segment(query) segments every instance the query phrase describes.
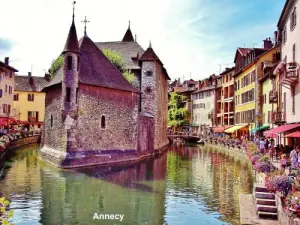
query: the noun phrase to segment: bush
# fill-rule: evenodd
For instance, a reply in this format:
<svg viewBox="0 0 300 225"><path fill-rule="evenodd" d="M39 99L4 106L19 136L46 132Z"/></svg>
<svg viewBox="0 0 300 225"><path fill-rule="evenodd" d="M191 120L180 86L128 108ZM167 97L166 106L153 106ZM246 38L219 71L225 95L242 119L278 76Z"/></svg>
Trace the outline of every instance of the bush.
<svg viewBox="0 0 300 225"><path fill-rule="evenodd" d="M8 222L9 219L13 217L13 212L12 210L8 210L9 205L9 201L4 198L6 197L1 197L0 200L0 221L2 225L8 225L12 224Z"/></svg>

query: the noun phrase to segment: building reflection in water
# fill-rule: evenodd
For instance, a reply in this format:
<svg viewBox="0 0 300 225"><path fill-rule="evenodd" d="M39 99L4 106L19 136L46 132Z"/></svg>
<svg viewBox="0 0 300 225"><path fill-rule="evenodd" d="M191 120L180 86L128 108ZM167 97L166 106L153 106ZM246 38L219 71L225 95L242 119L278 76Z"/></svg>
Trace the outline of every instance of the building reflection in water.
<svg viewBox="0 0 300 225"><path fill-rule="evenodd" d="M212 148L186 147L171 147L167 153L156 158L148 159L137 164L132 163L115 166L97 166L82 168L75 170L60 170L38 160L37 148L20 149L13 154L11 167L6 169L4 179L0 180L1 191L6 196L11 195L12 206L15 210L14 223L25 222L30 224L146 224L196 224L200 221L207 224L239 224L239 194L244 193L251 193L252 187L252 174L247 163L240 159L222 154ZM120 223L116 221L104 222L92 219L95 213L124 214L124 221Z"/></svg>

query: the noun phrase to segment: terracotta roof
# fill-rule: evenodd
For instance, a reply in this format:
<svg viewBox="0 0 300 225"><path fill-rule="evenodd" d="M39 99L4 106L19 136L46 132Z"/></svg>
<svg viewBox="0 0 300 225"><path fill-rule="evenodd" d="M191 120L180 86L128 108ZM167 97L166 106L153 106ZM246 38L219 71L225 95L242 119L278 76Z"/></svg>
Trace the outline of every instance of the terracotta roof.
<svg viewBox="0 0 300 225"><path fill-rule="evenodd" d="M134 39L132 33L130 29L130 27L129 27L126 32L122 40L122 42L134 42Z"/></svg>
<svg viewBox="0 0 300 225"><path fill-rule="evenodd" d="M79 82L80 83L104 87L121 90L133 92L140 92L132 86L123 76L120 72L104 55L90 38L85 35L79 42L80 47L79 50L81 54L80 59ZM57 73L53 80L46 87L61 83L63 76L63 69L61 68Z"/></svg>
<svg viewBox="0 0 300 225"><path fill-rule="evenodd" d="M123 56L124 63L126 69L140 69L140 66L138 65L137 58L143 55L144 51L145 52L143 48L136 42L96 42L97 47L102 50L105 49L109 49L117 52Z"/></svg>
<svg viewBox="0 0 300 225"><path fill-rule="evenodd" d="M19 71L14 68L0 61L0 69L2 67L6 68L15 72L17 72Z"/></svg>
<svg viewBox="0 0 300 225"><path fill-rule="evenodd" d="M22 91L35 92L39 92L50 82L43 77L32 76L30 80L28 76L23 76L17 75L19 76L15 76L15 82L14 87L15 91Z"/></svg>
<svg viewBox="0 0 300 225"><path fill-rule="evenodd" d="M65 42L65 46L63 52L64 53L68 51L77 52L79 52L79 47L77 35L76 28L74 22L75 21L73 21L71 26L69 32L66 43Z"/></svg>

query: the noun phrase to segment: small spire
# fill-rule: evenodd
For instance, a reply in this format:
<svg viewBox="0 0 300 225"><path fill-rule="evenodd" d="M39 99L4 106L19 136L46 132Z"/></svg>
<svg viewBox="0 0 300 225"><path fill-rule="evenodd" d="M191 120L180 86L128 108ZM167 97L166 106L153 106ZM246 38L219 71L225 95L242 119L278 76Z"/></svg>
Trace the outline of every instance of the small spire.
<svg viewBox="0 0 300 225"><path fill-rule="evenodd" d="M130 21L129 19L129 24L128 29L130 29Z"/></svg>
<svg viewBox="0 0 300 225"><path fill-rule="evenodd" d="M149 42L149 48L152 48L151 39Z"/></svg>
<svg viewBox="0 0 300 225"><path fill-rule="evenodd" d="M135 43L137 40L137 35L135 33Z"/></svg>
<svg viewBox="0 0 300 225"><path fill-rule="evenodd" d="M72 21L74 24L75 11L75 7L76 1L75 1L71 4L73 4L73 12Z"/></svg>
<svg viewBox="0 0 300 225"><path fill-rule="evenodd" d="M91 22L87 20L86 15L84 21L80 21L84 23L85 23L84 32L84 36L87 36L86 28L86 24L89 22Z"/></svg>

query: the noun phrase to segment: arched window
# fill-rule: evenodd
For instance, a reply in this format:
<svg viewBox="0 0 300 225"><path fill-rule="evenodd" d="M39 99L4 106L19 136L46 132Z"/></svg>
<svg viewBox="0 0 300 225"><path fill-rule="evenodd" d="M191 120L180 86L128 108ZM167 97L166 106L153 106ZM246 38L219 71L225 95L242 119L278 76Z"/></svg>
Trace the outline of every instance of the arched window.
<svg viewBox="0 0 300 225"><path fill-rule="evenodd" d="M102 115L101 118L101 129L105 129L106 127L106 120L104 115Z"/></svg>
<svg viewBox="0 0 300 225"><path fill-rule="evenodd" d="M50 121L50 126L52 130L53 127L53 116L51 114Z"/></svg>
<svg viewBox="0 0 300 225"><path fill-rule="evenodd" d="M68 56L67 59L67 68L68 70L72 70L73 65L71 64L73 63L72 60L72 56Z"/></svg>

